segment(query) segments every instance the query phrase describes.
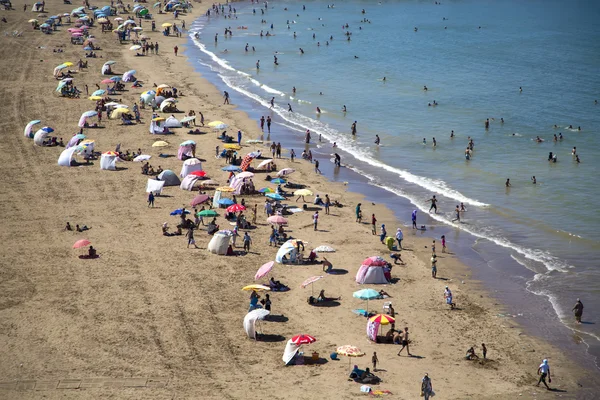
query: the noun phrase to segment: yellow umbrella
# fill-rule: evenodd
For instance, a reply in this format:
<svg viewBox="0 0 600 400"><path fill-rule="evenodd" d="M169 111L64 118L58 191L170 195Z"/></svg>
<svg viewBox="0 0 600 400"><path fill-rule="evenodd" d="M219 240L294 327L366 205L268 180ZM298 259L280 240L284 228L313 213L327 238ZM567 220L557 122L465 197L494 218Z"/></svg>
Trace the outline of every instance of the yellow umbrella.
<svg viewBox="0 0 600 400"><path fill-rule="evenodd" d="M224 124L224 122L220 121L213 121L207 124L209 127L213 127Z"/></svg>
<svg viewBox="0 0 600 400"><path fill-rule="evenodd" d="M388 315L384 314L378 314L368 319L372 322L378 322L382 325L386 325L391 323L395 323L395 319L392 317Z"/></svg>
<svg viewBox="0 0 600 400"><path fill-rule="evenodd" d="M242 288L242 290L247 291L269 291L271 290L270 287L264 285L256 284L252 284Z"/></svg>
<svg viewBox="0 0 600 400"><path fill-rule="evenodd" d="M168 145L170 144L165 141L157 141L152 144L152 147L163 147L170 146Z"/></svg>
<svg viewBox="0 0 600 400"><path fill-rule="evenodd" d="M223 187L218 187L216 190L223 192L233 192L236 190L232 188L227 186L221 186Z"/></svg>
<svg viewBox="0 0 600 400"><path fill-rule="evenodd" d="M226 144L223 146L225 149L232 150L240 150L241 148L242 147L237 144Z"/></svg>
<svg viewBox="0 0 600 400"><path fill-rule="evenodd" d="M90 144L95 143L95 140L87 139L79 143L81 145L86 145Z"/></svg>
<svg viewBox="0 0 600 400"><path fill-rule="evenodd" d="M295 196L312 196L313 194L310 190L306 189L298 189L300 190L296 190L294 193Z"/></svg>
<svg viewBox="0 0 600 400"><path fill-rule="evenodd" d="M62 64L65 65L67 67L69 67L75 65L71 62L66 62Z"/></svg>
<svg viewBox="0 0 600 400"><path fill-rule="evenodd" d="M153 118L152 121L157 122L165 121L166 119L162 117L155 117L157 118Z"/></svg>
<svg viewBox="0 0 600 400"><path fill-rule="evenodd" d="M218 182L217 182L213 180L203 180L205 181L200 181L200 185L205 186L218 186Z"/></svg>
<svg viewBox="0 0 600 400"><path fill-rule="evenodd" d="M35 23L39 21L36 19L31 19L27 22L31 23Z"/></svg>
<svg viewBox="0 0 600 400"><path fill-rule="evenodd" d="M365 353L361 351L358 347L350 345L345 345L337 348L336 352L337 354L342 355L349 357L349 366L350 364L350 357L361 357L365 355Z"/></svg>
<svg viewBox="0 0 600 400"><path fill-rule="evenodd" d="M100 96L92 96L88 98L90 99L88 100L97 101L102 99L102 97Z"/></svg>
<svg viewBox="0 0 600 400"><path fill-rule="evenodd" d="M167 84L162 84L158 86L157 85L157 89L161 89L170 88L171 86Z"/></svg>
<svg viewBox="0 0 600 400"><path fill-rule="evenodd" d="M167 28L165 27L172 27L172 24L170 23L164 23L160 26Z"/></svg>
<svg viewBox="0 0 600 400"><path fill-rule="evenodd" d="M101 24L103 23L107 23L108 21L108 19L103 17L102 17L98 19L97 18L97 22Z"/></svg>
<svg viewBox="0 0 600 400"><path fill-rule="evenodd" d="M110 117L111 119L115 119L120 118L123 114L127 114L131 111L126 108L117 108L111 113Z"/></svg>

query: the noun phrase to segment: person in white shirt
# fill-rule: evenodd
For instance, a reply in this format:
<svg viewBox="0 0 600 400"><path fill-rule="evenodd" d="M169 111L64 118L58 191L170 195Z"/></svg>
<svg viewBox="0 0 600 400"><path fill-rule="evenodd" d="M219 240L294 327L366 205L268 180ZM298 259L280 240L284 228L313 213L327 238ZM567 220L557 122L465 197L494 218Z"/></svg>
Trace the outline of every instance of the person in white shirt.
<svg viewBox="0 0 600 400"><path fill-rule="evenodd" d="M398 244L399 250L400 250L404 249L402 247L403 233L401 229L402 228L397 228L397 230L396 235L395 235L398 242Z"/></svg>
<svg viewBox="0 0 600 400"><path fill-rule="evenodd" d="M551 389L550 388L546 382L546 377L548 378L548 382L551 383L551 377L549 364L547 359L544 359L539 367L537 372L540 377L536 386L539 386L540 382L544 384L549 391Z"/></svg>

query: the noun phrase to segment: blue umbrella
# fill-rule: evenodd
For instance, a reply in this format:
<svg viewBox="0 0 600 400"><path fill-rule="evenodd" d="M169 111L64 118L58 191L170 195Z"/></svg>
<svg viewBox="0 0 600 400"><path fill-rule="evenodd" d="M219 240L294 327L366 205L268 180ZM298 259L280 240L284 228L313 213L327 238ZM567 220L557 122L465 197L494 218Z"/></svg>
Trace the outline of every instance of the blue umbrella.
<svg viewBox="0 0 600 400"><path fill-rule="evenodd" d="M265 196L268 197L274 200L280 201L285 200L285 197L282 196L276 193L269 193Z"/></svg>
<svg viewBox="0 0 600 400"><path fill-rule="evenodd" d="M368 301L373 299L382 298L382 297L379 292L373 289L363 289L353 293L353 297L367 301L367 311L368 309Z"/></svg>
<svg viewBox="0 0 600 400"><path fill-rule="evenodd" d="M222 168L222 171L233 172L240 172L241 170L242 169L238 167L233 165L229 165L227 166Z"/></svg>
<svg viewBox="0 0 600 400"><path fill-rule="evenodd" d="M281 178L276 178L272 180L271 179L271 183L278 184L285 184L286 182L287 181Z"/></svg>
<svg viewBox="0 0 600 400"><path fill-rule="evenodd" d="M228 206L235 204L234 201L228 198L224 198L224 199L219 200L219 204L221 205Z"/></svg>
<svg viewBox="0 0 600 400"><path fill-rule="evenodd" d="M93 49L92 47L88 46L87 46L83 48L83 50L88 51L92 51Z"/></svg>
<svg viewBox="0 0 600 400"><path fill-rule="evenodd" d="M93 96L101 96L106 93L106 91L102 89L100 89L95 91L90 95Z"/></svg>
<svg viewBox="0 0 600 400"><path fill-rule="evenodd" d="M181 215L183 213L183 209L176 209L169 214L172 216L177 215ZM186 210L185 209L185 214L190 214L190 211Z"/></svg>
<svg viewBox="0 0 600 400"><path fill-rule="evenodd" d="M50 133L54 132L54 129L50 127L46 127L48 126L42 128L40 129L46 132L46 133Z"/></svg>
<svg viewBox="0 0 600 400"><path fill-rule="evenodd" d="M122 80L123 79L119 76L114 76L109 79L115 82L118 82Z"/></svg>

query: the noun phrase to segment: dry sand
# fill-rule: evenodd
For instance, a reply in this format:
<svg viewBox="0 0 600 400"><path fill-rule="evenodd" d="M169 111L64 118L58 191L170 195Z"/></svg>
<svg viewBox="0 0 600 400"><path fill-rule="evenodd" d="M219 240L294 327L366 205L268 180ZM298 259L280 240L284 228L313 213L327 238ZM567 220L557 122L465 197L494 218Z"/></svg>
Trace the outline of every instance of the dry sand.
<svg viewBox="0 0 600 400"><path fill-rule="evenodd" d="M329 276L315 284L315 290L326 289L327 295L343 297L338 307L314 308L305 302L311 290L298 287L308 276L321 274L321 266L275 266L273 275L293 289L287 293L272 293L273 314L285 314L286 322L263 322L262 331L273 336L274 342L256 342L245 337L241 322L248 309L248 293L239 289L252 282L256 268L275 257L276 249L268 246L268 230L259 195L246 197L247 204L259 203L258 229L250 231L254 242L251 254L237 257L216 256L205 251L209 238L204 231L195 235L201 250L187 249L185 237L163 237L159 226L167 220L173 227L179 218L169 216L169 211L188 204L194 195L177 187L167 187L153 209L146 208L146 176L140 174L140 163L123 163L121 171L100 171L98 160L91 166L67 168L56 165L61 148L38 147L23 136L22 129L29 120L40 119L66 141L76 132L79 114L95 106L91 100L58 98L52 68L65 61L75 62L84 54L80 46L70 46L67 25L51 36L32 30L26 21L36 14L22 11L23 1L13 3L16 10L2 13L9 21L1 24L3 32L23 31L22 37L0 36L0 58L2 107L0 149L3 175L0 283L0 383L0 398L213 398L332 399L360 397L359 384L347 381L349 360L331 361L328 355L338 346L350 343L361 348L367 356L350 362L367 368L374 350L378 353L381 383L378 388L392 391L394 398L419 398L420 378L428 371L439 398L541 398L555 395L533 387L541 358L549 358L554 373L553 385L572 396L577 387L575 366L553 346L526 335L511 319L496 317L501 311L452 255L439 254L438 281L430 277L430 240L415 237L408 226L404 231L407 250L401 253L406 265L393 268L399 283L379 287L390 293L398 317L396 328L410 327L413 358L396 356L399 346L370 343L365 336L365 319L350 312L365 305L351 294L362 288L353 280L363 258L389 254L367 224L355 223L354 206L362 200L365 219L372 213L393 232L398 225L390 211L314 174L312 165L304 161L277 160L277 166L297 169L292 181L307 184L314 191L347 205L321 214L319 232L313 232L310 211L290 216L289 233L314 245L329 244L339 251L328 256L336 268L348 270L347 274ZM220 92L193 70L185 58L173 56L172 46L184 47L185 39L163 36L160 32L146 33L161 44L161 56L136 57L111 34L102 34L95 28L103 58L89 59L89 69L75 75L75 85L92 89L101 79L100 68L107 59L117 60L116 71L137 70L145 88L129 90L119 97L130 106L155 82L172 84L183 92L178 108L203 112L207 121L222 120L230 125L229 133L244 130L244 140L261 137L257 124L233 106L224 106ZM198 152L210 177L225 184L224 159L215 159L216 136L209 128L206 135L189 136L180 128L175 135L160 138L147 133L151 110L145 109L141 126L121 126L119 121L103 121L104 129L85 130L100 151L138 148L153 156L150 164L179 172L182 163L175 158L158 159L159 151L175 154L179 143L191 138L199 142ZM285 367L281 359L286 340L299 332L315 336L319 341L303 348L306 353L316 351L329 361L323 364ZM71 246L79 238L89 238L102 256L96 260L81 260ZM465 349L484 342L488 348L488 363L465 361ZM450 311L443 302L444 285L450 285L460 310ZM93 227L83 234L63 231L66 221ZM50 15L76 8L52 0L46 8ZM172 147L160 149L150 147L156 139L166 139ZM198 3L194 13L184 17L188 25L202 12ZM383 300L370 301L370 309L381 310ZM156 15L157 27L173 15ZM259 147L244 146L242 154ZM61 44L65 53L52 53ZM254 181L261 187L261 174Z"/></svg>

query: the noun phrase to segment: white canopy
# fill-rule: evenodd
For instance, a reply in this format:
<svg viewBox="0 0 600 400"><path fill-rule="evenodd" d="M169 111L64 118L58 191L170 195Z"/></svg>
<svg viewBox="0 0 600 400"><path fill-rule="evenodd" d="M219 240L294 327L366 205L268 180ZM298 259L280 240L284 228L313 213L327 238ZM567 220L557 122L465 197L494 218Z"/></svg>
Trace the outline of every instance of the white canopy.
<svg viewBox="0 0 600 400"><path fill-rule="evenodd" d="M162 191L165 182L152 179L148 179L147 183L146 192L147 193L153 192L155 194L160 194Z"/></svg>
<svg viewBox="0 0 600 400"><path fill-rule="evenodd" d="M287 343L284 351L282 359L285 364L286 365L290 365L289 364L294 358L300 349L302 345L297 345L290 339Z"/></svg>
<svg viewBox="0 0 600 400"><path fill-rule="evenodd" d="M202 171L202 165L200 161L196 158L191 158L183 162L183 164L180 175L182 178L186 177L190 174L195 171Z"/></svg>
<svg viewBox="0 0 600 400"><path fill-rule="evenodd" d="M58 165L60 166L64 166L68 167L71 166L71 162L74 154L77 150L79 146L74 146L64 150L63 151L60 155L58 161Z"/></svg>
<svg viewBox="0 0 600 400"><path fill-rule="evenodd" d="M35 144L39 146L43 146L43 142L49 135L49 133L42 129L39 129L35 134L33 139Z"/></svg>
<svg viewBox="0 0 600 400"><path fill-rule="evenodd" d="M116 164L117 156L113 154L103 154L101 155L100 164L100 169L103 170L116 170Z"/></svg>
<svg viewBox="0 0 600 400"><path fill-rule="evenodd" d="M287 241L281 246L276 255L275 261L278 263L284 263L283 258L284 256L287 257L287 262L294 262L296 258L297 254L297 250L296 246L289 241Z"/></svg>
<svg viewBox="0 0 600 400"><path fill-rule="evenodd" d="M256 309L250 312L245 316L243 324L244 324L244 328L249 338L256 339L256 321L264 319L264 318L271 313L267 310L260 308L262 309Z"/></svg>
<svg viewBox="0 0 600 400"><path fill-rule="evenodd" d="M207 246L207 250L214 254L222 255L226 255L230 240L232 234L223 232L224 231L220 231L215 233Z"/></svg>
<svg viewBox="0 0 600 400"><path fill-rule="evenodd" d="M178 128L182 127L182 125L175 117L171 116L167 118L164 123L164 126L168 128Z"/></svg>

